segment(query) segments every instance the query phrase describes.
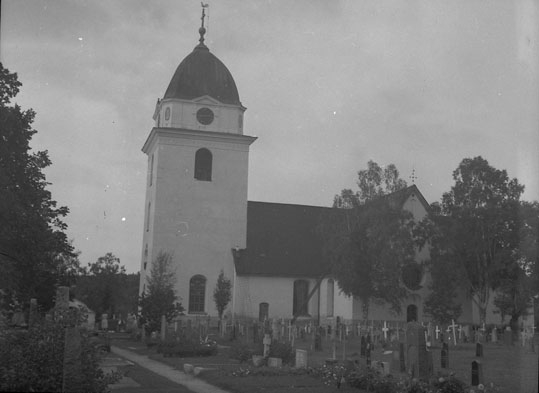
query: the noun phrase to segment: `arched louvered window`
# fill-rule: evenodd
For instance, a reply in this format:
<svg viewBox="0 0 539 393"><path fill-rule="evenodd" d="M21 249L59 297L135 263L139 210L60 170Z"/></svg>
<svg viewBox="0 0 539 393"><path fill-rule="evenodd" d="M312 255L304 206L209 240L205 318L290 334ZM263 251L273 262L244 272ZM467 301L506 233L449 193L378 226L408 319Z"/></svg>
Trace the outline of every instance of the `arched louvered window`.
<svg viewBox="0 0 539 393"><path fill-rule="evenodd" d="M195 275L190 279L189 294L189 306L188 313L200 313L204 312L205 300L206 277L200 275Z"/></svg>
<svg viewBox="0 0 539 393"><path fill-rule="evenodd" d="M327 283L327 316L329 317L333 317L334 313L334 281L333 279L329 279Z"/></svg>
<svg viewBox="0 0 539 393"><path fill-rule="evenodd" d="M308 282L305 280L294 280L293 305L293 316L304 316L308 315L308 304L307 300L308 294Z"/></svg>
<svg viewBox="0 0 539 393"><path fill-rule="evenodd" d="M205 148L201 148L196 152L195 159L195 163L194 178L201 181L212 181L212 154L209 150Z"/></svg>

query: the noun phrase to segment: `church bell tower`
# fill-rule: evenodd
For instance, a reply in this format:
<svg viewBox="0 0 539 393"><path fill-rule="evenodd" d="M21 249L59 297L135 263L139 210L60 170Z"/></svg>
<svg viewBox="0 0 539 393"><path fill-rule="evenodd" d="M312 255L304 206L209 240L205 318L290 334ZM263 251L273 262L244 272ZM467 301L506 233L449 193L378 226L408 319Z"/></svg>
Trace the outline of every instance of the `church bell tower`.
<svg viewBox="0 0 539 393"><path fill-rule="evenodd" d="M142 149L148 158L148 167L140 283L140 294L145 290L146 278L150 273L152 263L160 252L171 254L177 282L176 291L187 314L200 314L217 315L212 295L220 270L233 282L234 270L232 248L246 248L247 195L249 146L257 139L243 134L243 116L246 109L241 103L234 79L224 64L210 52L204 41L204 7L199 42L194 49L178 66L162 99L158 99L153 116L155 123Z"/></svg>

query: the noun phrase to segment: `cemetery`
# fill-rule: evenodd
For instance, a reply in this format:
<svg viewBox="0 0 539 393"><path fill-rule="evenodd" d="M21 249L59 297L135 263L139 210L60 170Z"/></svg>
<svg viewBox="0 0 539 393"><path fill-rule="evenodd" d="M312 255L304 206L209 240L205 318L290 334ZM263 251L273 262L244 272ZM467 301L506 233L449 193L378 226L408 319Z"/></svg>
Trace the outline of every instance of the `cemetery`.
<svg viewBox="0 0 539 393"><path fill-rule="evenodd" d="M467 392L478 391L531 393L537 391L537 336L517 342L498 340L499 333L491 325L474 329L453 324L443 329L439 326L428 324L381 321L358 322L315 328L311 320L298 321L293 325L284 319L260 322L244 320L231 324L225 324L219 329L218 320L205 317L189 318L162 325L162 330L135 344L129 340L118 339L112 344L141 353L203 379L210 383L232 392L283 392L305 389L311 392L344 391L399 392L425 392L435 388L440 392ZM190 338L186 343L188 348L196 341L213 349L207 352L183 355L166 351L167 347L182 347L181 339Z"/></svg>

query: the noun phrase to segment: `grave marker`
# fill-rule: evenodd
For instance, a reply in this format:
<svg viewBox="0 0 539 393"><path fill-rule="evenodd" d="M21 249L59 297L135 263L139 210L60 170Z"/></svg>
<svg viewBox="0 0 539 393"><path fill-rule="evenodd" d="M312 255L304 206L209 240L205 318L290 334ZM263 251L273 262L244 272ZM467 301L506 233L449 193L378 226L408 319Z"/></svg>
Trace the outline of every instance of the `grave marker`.
<svg viewBox="0 0 539 393"><path fill-rule="evenodd" d="M400 372L402 373L406 372L405 355L404 347L404 343L400 342L399 345L399 352L400 368Z"/></svg>
<svg viewBox="0 0 539 393"><path fill-rule="evenodd" d="M480 361L476 360L473 360L471 364L472 369L471 374L471 385L474 386L478 386L479 384L483 384L483 376L482 365Z"/></svg>
<svg viewBox="0 0 539 393"><path fill-rule="evenodd" d="M495 327L494 326L491 334L491 340L494 344L495 343L498 341L498 337L497 328Z"/></svg>
<svg viewBox="0 0 539 393"><path fill-rule="evenodd" d="M308 353L306 350L296 349L295 367L298 368L307 368L308 358Z"/></svg>
<svg viewBox="0 0 539 393"><path fill-rule="evenodd" d="M371 344L369 343L367 343L366 348L365 355L366 353L366 364L367 366L371 366Z"/></svg>
<svg viewBox="0 0 539 393"><path fill-rule="evenodd" d="M441 368L448 368L449 366L448 351L449 353L448 344L444 342L443 344L442 342L441 359Z"/></svg>
<svg viewBox="0 0 539 393"><path fill-rule="evenodd" d="M366 354L366 348L367 344L365 336L361 336L360 345L360 356L364 357Z"/></svg>
<svg viewBox="0 0 539 393"><path fill-rule="evenodd" d="M425 337L425 330L421 325L416 322L409 322L407 328L406 334L407 340L407 350L408 372L411 374L412 378L428 379L432 370L432 366L426 346Z"/></svg>
<svg viewBox="0 0 539 393"><path fill-rule="evenodd" d="M385 321L384 320L384 325L382 329L384 337L384 340L388 341L387 340L387 333L389 329L387 326L387 322Z"/></svg>
<svg viewBox="0 0 539 393"><path fill-rule="evenodd" d="M483 357L483 344L479 342L477 343L476 344L476 357Z"/></svg>
<svg viewBox="0 0 539 393"><path fill-rule="evenodd" d="M505 331L504 332L504 341L505 345L509 345L509 346L513 345L513 340L511 328L508 326L507 326Z"/></svg>
<svg viewBox="0 0 539 393"><path fill-rule="evenodd" d="M266 333L264 336L263 341L263 347L264 345L263 354L264 358L266 358L269 356L269 352L271 343L271 339L270 335Z"/></svg>

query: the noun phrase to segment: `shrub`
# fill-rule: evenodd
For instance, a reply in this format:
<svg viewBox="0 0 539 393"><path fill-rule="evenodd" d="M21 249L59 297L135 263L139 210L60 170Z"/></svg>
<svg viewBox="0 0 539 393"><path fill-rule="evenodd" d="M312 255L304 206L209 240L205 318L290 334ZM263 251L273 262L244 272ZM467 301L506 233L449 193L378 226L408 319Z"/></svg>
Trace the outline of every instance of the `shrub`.
<svg viewBox="0 0 539 393"><path fill-rule="evenodd" d="M244 343L238 345L232 346L229 353L229 358L237 360L241 363L248 362L257 351L254 346Z"/></svg>
<svg viewBox="0 0 539 393"><path fill-rule="evenodd" d="M42 321L27 330L6 330L0 331L0 384L0 391L33 391L38 392L61 391L64 375L63 371L64 355L64 326L59 323L48 321ZM74 372L65 376L69 383L70 391L100 393L108 391L107 386L120 378L119 374L111 374L105 375L99 366L99 350L94 346L85 333L81 333L80 368Z"/></svg>
<svg viewBox="0 0 539 393"><path fill-rule="evenodd" d="M275 341L270 345L269 357L281 358L284 364L292 364L295 360L295 351L289 343L283 342Z"/></svg>
<svg viewBox="0 0 539 393"><path fill-rule="evenodd" d="M159 341L157 344L157 352L167 356L190 357L207 356L211 356L217 354L217 345L215 341L209 340L202 340L197 337L183 337L178 340L171 340Z"/></svg>

